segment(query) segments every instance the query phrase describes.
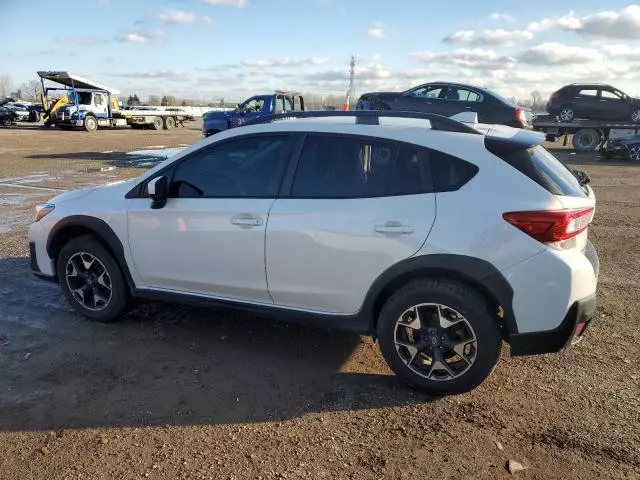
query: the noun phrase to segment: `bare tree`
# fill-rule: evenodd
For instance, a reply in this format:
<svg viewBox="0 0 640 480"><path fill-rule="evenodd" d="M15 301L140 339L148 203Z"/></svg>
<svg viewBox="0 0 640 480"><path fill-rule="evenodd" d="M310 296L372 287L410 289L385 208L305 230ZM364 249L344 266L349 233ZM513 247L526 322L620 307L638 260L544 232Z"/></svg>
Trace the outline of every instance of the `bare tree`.
<svg viewBox="0 0 640 480"><path fill-rule="evenodd" d="M32 80L21 84L20 89L22 100L38 101L42 92L42 88L40 82L36 80Z"/></svg>
<svg viewBox="0 0 640 480"><path fill-rule="evenodd" d="M542 96L540 92L536 90L537 91L532 91L530 95L531 97L531 108L535 111L544 107L544 101Z"/></svg>
<svg viewBox="0 0 640 480"><path fill-rule="evenodd" d="M0 76L0 97L7 97L10 95L12 87L12 81L10 76L5 74L1 75Z"/></svg>

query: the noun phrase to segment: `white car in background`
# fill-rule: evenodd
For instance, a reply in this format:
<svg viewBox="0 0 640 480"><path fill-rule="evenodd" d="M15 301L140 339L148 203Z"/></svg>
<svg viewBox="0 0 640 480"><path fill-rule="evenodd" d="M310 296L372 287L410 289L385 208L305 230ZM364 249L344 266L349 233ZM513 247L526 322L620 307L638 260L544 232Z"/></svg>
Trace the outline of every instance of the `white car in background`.
<svg viewBox="0 0 640 480"><path fill-rule="evenodd" d="M40 206L28 233L32 270L39 276L58 282L71 305L86 318L99 321L117 320L131 307L133 297L236 306L264 311L375 336L390 367L410 385L431 393L459 393L475 388L491 373L498 359L502 340L510 344L512 355L556 352L581 338L595 311L598 259L587 233L594 214L595 198L586 175L573 172L540 145L545 137L535 132L461 122L432 114L371 111L363 112L307 112L271 116L199 141L130 181L63 194Z"/></svg>

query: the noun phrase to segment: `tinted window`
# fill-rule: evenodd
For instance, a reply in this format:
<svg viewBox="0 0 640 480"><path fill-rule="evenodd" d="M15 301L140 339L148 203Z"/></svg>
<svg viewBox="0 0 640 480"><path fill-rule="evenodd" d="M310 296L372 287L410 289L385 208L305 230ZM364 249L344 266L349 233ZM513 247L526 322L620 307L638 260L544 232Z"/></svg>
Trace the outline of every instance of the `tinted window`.
<svg viewBox="0 0 640 480"><path fill-rule="evenodd" d="M415 97L424 98L439 98L443 95L444 91L444 87L427 86L429 87L419 87L411 91L411 96Z"/></svg>
<svg viewBox="0 0 640 480"><path fill-rule="evenodd" d="M597 95L597 90L593 89L582 89L581 91L580 89L579 95L586 97L596 97Z"/></svg>
<svg viewBox="0 0 640 480"><path fill-rule="evenodd" d="M436 191L442 192L458 190L460 188L474 177L478 171L478 167L468 162L461 159L436 150L429 150L429 161Z"/></svg>
<svg viewBox="0 0 640 480"><path fill-rule="evenodd" d="M400 150L392 171L388 189L388 194L393 195L407 195L434 192L433 181L429 164L429 158L427 149L415 146L407 145L403 145Z"/></svg>
<svg viewBox="0 0 640 480"><path fill-rule="evenodd" d="M445 98L449 100L454 100L468 102L475 102L480 101L480 95L467 89L461 88L449 87L447 90L446 96Z"/></svg>
<svg viewBox="0 0 640 480"><path fill-rule="evenodd" d="M258 98L252 99L242 106L242 111L249 113L261 112L263 108L264 102L264 98L260 97Z"/></svg>
<svg viewBox="0 0 640 480"><path fill-rule="evenodd" d="M257 136L241 138L205 148L191 156L177 166L171 187L170 195L176 197L274 197L277 193L290 150L288 136Z"/></svg>
<svg viewBox="0 0 640 480"><path fill-rule="evenodd" d="M387 185L397 148L394 144L356 137L309 136L305 142L297 169L292 189L292 197L335 198L376 196L385 194Z"/></svg>
<svg viewBox="0 0 640 480"><path fill-rule="evenodd" d="M601 92L601 96L606 99L620 100L623 97L617 93L605 90L602 90Z"/></svg>
<svg viewBox="0 0 640 480"><path fill-rule="evenodd" d="M569 167L567 166L540 145L526 150L506 153L493 152L512 166L533 180L554 195L561 195L581 197L585 197L586 195L579 182Z"/></svg>

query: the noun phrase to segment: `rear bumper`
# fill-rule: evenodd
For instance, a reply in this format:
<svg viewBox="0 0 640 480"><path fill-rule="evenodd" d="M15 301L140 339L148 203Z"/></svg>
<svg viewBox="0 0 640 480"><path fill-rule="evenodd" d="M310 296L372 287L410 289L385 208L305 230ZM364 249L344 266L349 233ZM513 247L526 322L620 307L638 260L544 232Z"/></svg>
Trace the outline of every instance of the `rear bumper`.
<svg viewBox="0 0 640 480"><path fill-rule="evenodd" d="M570 345L580 341L584 332L590 324L595 314L596 308L596 295L575 302L571 307L560 325L556 328L552 330L511 335L509 341L511 348L511 355L515 356L551 353L557 352Z"/></svg>

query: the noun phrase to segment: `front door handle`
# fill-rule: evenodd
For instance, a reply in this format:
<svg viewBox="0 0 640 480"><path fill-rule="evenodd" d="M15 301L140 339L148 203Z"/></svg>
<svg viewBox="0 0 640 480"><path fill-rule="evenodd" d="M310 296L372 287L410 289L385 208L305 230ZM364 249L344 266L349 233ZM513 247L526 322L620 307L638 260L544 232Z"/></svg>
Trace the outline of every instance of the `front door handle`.
<svg viewBox="0 0 640 480"><path fill-rule="evenodd" d="M245 227L253 227L262 225L263 222L262 219L255 216L249 215L239 215L231 219L231 223L238 226Z"/></svg>
<svg viewBox="0 0 640 480"><path fill-rule="evenodd" d="M374 228L377 233L392 234L412 234L415 230L412 226L404 225L399 222L394 221L390 221L382 225L378 225Z"/></svg>

